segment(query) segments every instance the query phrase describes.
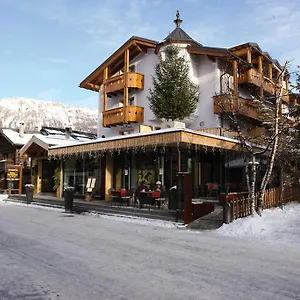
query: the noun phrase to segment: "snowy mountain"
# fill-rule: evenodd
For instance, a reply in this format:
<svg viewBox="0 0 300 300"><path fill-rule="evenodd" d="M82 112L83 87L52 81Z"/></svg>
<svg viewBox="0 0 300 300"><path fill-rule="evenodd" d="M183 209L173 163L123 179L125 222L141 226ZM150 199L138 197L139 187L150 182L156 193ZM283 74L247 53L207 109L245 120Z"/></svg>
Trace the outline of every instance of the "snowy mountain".
<svg viewBox="0 0 300 300"><path fill-rule="evenodd" d="M8 98L0 99L0 128L19 128L20 122L24 122L26 130L38 130L43 126L64 128L65 127L70 127L74 130L97 133L97 109L70 106L57 102L44 101L28 98L14 97L16 98Z"/></svg>

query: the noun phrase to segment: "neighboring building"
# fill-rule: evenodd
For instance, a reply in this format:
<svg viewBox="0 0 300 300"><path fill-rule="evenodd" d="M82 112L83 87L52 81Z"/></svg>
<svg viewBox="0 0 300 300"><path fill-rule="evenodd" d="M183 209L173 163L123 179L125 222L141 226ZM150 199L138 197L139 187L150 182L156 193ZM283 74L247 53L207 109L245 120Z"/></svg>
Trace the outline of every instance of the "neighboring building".
<svg viewBox="0 0 300 300"><path fill-rule="evenodd" d="M20 123L19 130L15 130L8 128L4 128L0 129L0 192L6 190L10 188L15 191L21 191L23 186L30 181L30 165L27 159L20 155L20 150L28 140L32 137L33 133L25 133L25 128L24 123ZM18 174L16 180L7 180L7 169L13 166L18 166Z"/></svg>
<svg viewBox="0 0 300 300"><path fill-rule="evenodd" d="M70 128L64 128L42 127L39 134L34 134L31 138L20 150L20 155L31 158L32 177L31 182L36 185L35 193L55 193L54 188L55 184L54 177L59 175L54 173L58 171L60 175L62 168L58 162L53 160L49 160L48 151L51 146L62 145L77 145L75 144L97 139L95 134L78 131L74 131ZM60 186L57 192L58 196L62 194L62 186ZM71 185L74 185L73 181Z"/></svg>
<svg viewBox="0 0 300 300"><path fill-rule="evenodd" d="M61 161L63 168L63 185L79 182L81 186L88 177L92 174L100 185L96 194L99 198L109 200L109 190L122 188L135 189L140 181L145 179L151 187L158 179L168 188L175 184L177 171L192 172L193 184L193 196L202 196L208 183L215 182L222 188L228 181L239 190L244 189L243 165L229 164L229 160L239 162L239 144L231 132L219 104L223 102L225 110L229 111L237 107L242 109L237 111L243 118L243 129L251 134L257 134L258 118L257 112L253 104L253 100L272 95L279 89L280 85L275 87L272 83L283 68L256 44L248 43L227 49L227 48L206 47L191 38L180 26L181 21L178 13L175 22L176 28L161 42L133 36L86 78L81 82L80 87L99 93L98 139L78 145L62 146L58 145L49 149L50 157ZM155 76L154 67L158 60L158 55L163 52L164 46L174 44L181 48L180 55L184 56L190 67L190 78L200 89L199 101L196 111L177 128L169 128L170 124L156 118L150 108L148 98L149 90L152 86L152 76ZM288 79L289 73L280 84L284 87L284 97L281 110L289 111ZM235 105L227 107L225 99L228 93L232 94ZM85 195L84 185L80 193Z"/></svg>

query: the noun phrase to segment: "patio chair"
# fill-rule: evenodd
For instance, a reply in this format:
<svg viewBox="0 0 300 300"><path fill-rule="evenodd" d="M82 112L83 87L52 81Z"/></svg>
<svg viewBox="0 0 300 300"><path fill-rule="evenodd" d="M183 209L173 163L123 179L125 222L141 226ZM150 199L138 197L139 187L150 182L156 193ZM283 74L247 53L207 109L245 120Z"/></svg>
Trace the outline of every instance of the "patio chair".
<svg viewBox="0 0 300 300"><path fill-rule="evenodd" d="M206 198L212 197L210 198L216 198L216 199L218 198L219 184L217 183L207 183L207 193Z"/></svg>
<svg viewBox="0 0 300 300"><path fill-rule="evenodd" d="M110 192L111 207L113 204L114 203L115 203L119 205L120 205L121 200L120 197L120 191L119 191L112 189Z"/></svg>
<svg viewBox="0 0 300 300"><path fill-rule="evenodd" d="M127 204L127 206L129 206L130 196L130 191L128 191L125 189L121 189L120 194L120 199L121 204Z"/></svg>

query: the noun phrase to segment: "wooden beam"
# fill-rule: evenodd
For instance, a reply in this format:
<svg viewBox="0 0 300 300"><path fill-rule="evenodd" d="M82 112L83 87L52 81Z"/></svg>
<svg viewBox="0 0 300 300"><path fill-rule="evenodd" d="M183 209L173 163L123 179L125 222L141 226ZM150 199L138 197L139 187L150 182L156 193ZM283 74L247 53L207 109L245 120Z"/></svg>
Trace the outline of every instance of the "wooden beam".
<svg viewBox="0 0 300 300"><path fill-rule="evenodd" d="M22 194L23 178L23 166L20 166L19 173L19 194Z"/></svg>
<svg viewBox="0 0 300 300"><path fill-rule="evenodd" d="M87 83L95 82L100 84L101 86L103 80L102 75L105 68L108 67L111 69L111 65L120 57L123 57L124 53L125 50L130 48L131 46L135 44L146 47L151 48L155 48L156 44L155 42L151 43L151 41L147 42L148 41L143 41L136 39L130 39L123 45L117 50L104 62L89 75L81 82L80 87L84 87L82 88L88 87ZM97 81L96 78L100 78Z"/></svg>
<svg viewBox="0 0 300 300"><path fill-rule="evenodd" d="M140 52L144 52L141 47L137 44L135 42L134 46L135 44L136 49Z"/></svg>
<svg viewBox="0 0 300 300"><path fill-rule="evenodd" d="M263 57L264 56L260 55L258 57L258 71L261 75L263 71Z"/></svg>
<svg viewBox="0 0 300 300"><path fill-rule="evenodd" d="M113 187L113 169L114 171L113 164L113 156L109 154L106 154L105 173L105 200L108 201L110 200L110 192L109 192Z"/></svg>
<svg viewBox="0 0 300 300"><path fill-rule="evenodd" d="M234 104L237 105L238 105L238 97L239 93L238 86L238 62L237 60L233 60L233 85L234 89L233 96Z"/></svg>
<svg viewBox="0 0 300 300"><path fill-rule="evenodd" d="M124 123L127 123L128 101L128 81L129 65L130 61L129 56L130 56L129 49L126 49L124 55Z"/></svg>
<svg viewBox="0 0 300 300"><path fill-rule="evenodd" d="M245 48L244 48L237 50L232 51L233 53L239 56L244 55L246 55L248 52L249 47Z"/></svg>
<svg viewBox="0 0 300 300"><path fill-rule="evenodd" d="M100 87L100 85L90 83L86 84L94 89L99 91Z"/></svg>
<svg viewBox="0 0 300 300"><path fill-rule="evenodd" d="M108 68L107 66L104 70L103 79L103 103L102 116L103 114L107 109L107 100L106 85L106 81L108 78ZM102 119L102 124L103 122L103 117Z"/></svg>
<svg viewBox="0 0 300 300"><path fill-rule="evenodd" d="M252 62L252 57L250 48L247 48L247 61L250 65Z"/></svg>
<svg viewBox="0 0 300 300"><path fill-rule="evenodd" d="M272 63L269 63L268 66L268 78L272 80L273 76L273 67Z"/></svg>
<svg viewBox="0 0 300 300"><path fill-rule="evenodd" d="M247 62L250 64L252 64L252 56L251 49L249 48L247 48ZM250 79L251 75L251 68L249 68L247 72L248 81Z"/></svg>
<svg viewBox="0 0 300 300"><path fill-rule="evenodd" d="M125 52L124 55L123 59L118 62L119 63L113 66L112 65L109 73L109 76L113 76L114 74L120 70L121 70L125 63L124 60L125 56ZM131 60L140 53L136 48L135 50L129 51L130 53L129 59Z"/></svg>

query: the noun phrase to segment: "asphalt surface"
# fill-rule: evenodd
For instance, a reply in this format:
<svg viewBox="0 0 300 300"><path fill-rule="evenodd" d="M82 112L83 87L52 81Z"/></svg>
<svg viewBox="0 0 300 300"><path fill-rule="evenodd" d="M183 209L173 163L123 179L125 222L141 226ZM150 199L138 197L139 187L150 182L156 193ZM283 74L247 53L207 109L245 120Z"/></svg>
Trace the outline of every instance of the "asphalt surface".
<svg viewBox="0 0 300 300"><path fill-rule="evenodd" d="M60 211L1 202L0 210L0 300L6 300L84 299L132 299L209 299L213 300L224 299L300 299L300 260L299 249L297 245L278 244L255 240L221 236L212 231L191 231L173 226L168 228L151 221L148 225L87 215L69 215Z"/></svg>

